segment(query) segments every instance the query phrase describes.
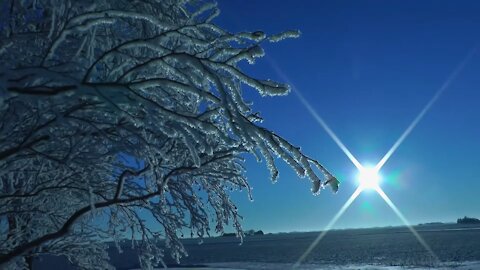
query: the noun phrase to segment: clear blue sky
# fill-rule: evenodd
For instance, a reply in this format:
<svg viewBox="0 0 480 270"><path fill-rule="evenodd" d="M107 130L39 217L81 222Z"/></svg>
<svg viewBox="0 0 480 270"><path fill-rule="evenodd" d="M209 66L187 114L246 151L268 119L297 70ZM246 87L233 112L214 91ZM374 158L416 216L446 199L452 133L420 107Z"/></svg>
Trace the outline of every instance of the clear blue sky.
<svg viewBox="0 0 480 270"><path fill-rule="evenodd" d="M480 1L286 1L220 0L221 15L215 22L231 31L262 30L270 34L289 29L299 29L302 33L301 38L265 46L266 52L319 113L362 164L376 164L418 114L470 50L480 44ZM386 180L381 186L411 223L438 221L453 221L464 215L480 217L480 48L462 71L382 169L381 173ZM280 162L280 180L275 184L271 184L267 169L252 160L248 161L248 178L253 187L254 203L249 202L243 192L234 195L244 219L244 228L262 229L269 232L322 230L356 188L356 169L334 142L318 124L294 94L284 97L262 99L249 88L246 94L265 119L264 125L298 145L309 155L317 159L343 182L338 195L325 190L318 196L311 196L309 180L300 179L285 165ZM337 224L336 228L400 225L401 221L375 192L361 194ZM245 70L255 77L282 80L265 58Z"/></svg>

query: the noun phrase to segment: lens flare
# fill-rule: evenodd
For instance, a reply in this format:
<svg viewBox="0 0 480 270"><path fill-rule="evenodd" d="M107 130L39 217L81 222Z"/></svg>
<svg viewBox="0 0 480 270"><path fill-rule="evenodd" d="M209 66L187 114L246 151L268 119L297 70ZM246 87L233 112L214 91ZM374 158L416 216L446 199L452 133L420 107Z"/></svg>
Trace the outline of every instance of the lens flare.
<svg viewBox="0 0 480 270"><path fill-rule="evenodd" d="M359 170L363 167L360 163L338 137L331 129L323 119L318 114L313 108L310 104L297 89L292 86L293 92L296 94L299 99L311 114L314 118L323 128L327 133L345 154L355 166Z"/></svg>
<svg viewBox="0 0 480 270"><path fill-rule="evenodd" d="M355 166L358 169L362 168L360 163L338 137L319 114L316 112L310 104L304 97L301 93L293 84L289 79L272 59L267 57L267 59L270 63L272 67L282 79L290 85L292 90L296 95L309 112L317 122L326 132L350 160Z"/></svg>
<svg viewBox="0 0 480 270"><path fill-rule="evenodd" d="M408 127L401 135L393 145L382 158L376 166L376 170L380 170L386 162L393 154L396 150L406 138L412 131L424 116L437 100L441 95L450 85L458 75L463 69L476 52L476 48L477 47L473 48L453 71L450 75L437 91Z"/></svg>
<svg viewBox="0 0 480 270"><path fill-rule="evenodd" d="M318 236L310 245L293 266L294 269L298 267L303 261L311 252L325 236L329 230L333 229L332 228L338 220L344 213L358 196L362 191L362 188L358 187L342 207L327 225L325 228Z"/></svg>
<svg viewBox="0 0 480 270"><path fill-rule="evenodd" d="M313 250L325 236L333 227L335 224L355 200L359 195L359 194L365 190L365 187L360 184L359 186L342 207L327 225L325 228L311 244L295 263L291 269L297 269L305 259ZM376 191L393 211L399 218L408 229L410 230L417 240L425 249L436 263L440 263L439 259L431 248L427 243L414 228L413 228L405 217L385 193L380 187L377 183L372 189ZM374 169L375 175L372 175L371 172L366 175L371 176L378 177L377 173Z"/></svg>
<svg viewBox="0 0 480 270"><path fill-rule="evenodd" d="M407 227L417 239L420 244L426 249L435 261L437 263L441 262L440 261L439 259L428 244L426 242L410 224L403 214L400 211L385 193L380 187L379 187L375 189L377 192L387 204L395 213Z"/></svg>

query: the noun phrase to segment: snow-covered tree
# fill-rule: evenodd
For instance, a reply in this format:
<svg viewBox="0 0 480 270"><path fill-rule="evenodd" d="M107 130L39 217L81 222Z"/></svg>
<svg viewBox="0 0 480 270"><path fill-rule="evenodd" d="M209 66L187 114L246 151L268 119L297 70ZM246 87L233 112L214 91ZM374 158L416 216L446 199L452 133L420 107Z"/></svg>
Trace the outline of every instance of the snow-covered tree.
<svg viewBox="0 0 480 270"><path fill-rule="evenodd" d="M250 196L242 156L247 153L265 161L274 181L279 176L274 160L279 158L292 167L300 177L308 177L312 183L312 192L316 194L329 183L336 192L339 183L321 164L305 155L301 150L273 132L259 125L262 119L243 98L242 91L256 90L263 96L286 95L290 87L281 83L253 78L242 71L237 64L243 61L253 62L264 54L260 44L299 36L297 32L291 31L269 36L260 31L231 33L215 25L212 21L219 13L216 3L196 0L4 0L0 5L0 267L13 269L28 268L33 258L41 254L64 255L73 263L88 269L104 269L109 267L105 241L117 241L129 236L140 255L141 266L147 269L162 262L164 251L158 243L158 239L165 239L167 251L177 260L186 253L179 239L179 234L187 229L195 236L204 237L213 228L221 234L226 224L233 224L239 237L243 237L239 214L229 195L231 189L245 189Z"/></svg>

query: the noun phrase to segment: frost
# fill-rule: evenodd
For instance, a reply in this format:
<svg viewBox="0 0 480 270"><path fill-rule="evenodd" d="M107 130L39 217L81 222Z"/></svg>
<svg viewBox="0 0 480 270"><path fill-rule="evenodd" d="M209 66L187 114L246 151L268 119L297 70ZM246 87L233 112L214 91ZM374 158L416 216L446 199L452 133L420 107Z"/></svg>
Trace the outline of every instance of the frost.
<svg viewBox="0 0 480 270"><path fill-rule="evenodd" d="M326 180L325 185L330 185L330 188L331 186L333 192L336 193L338 191L340 183L336 178L332 176L331 178L327 179L327 182Z"/></svg>
<svg viewBox="0 0 480 270"><path fill-rule="evenodd" d="M273 35L268 38L270 42L278 42L288 38L296 38L300 37L300 31L296 30L289 30L291 31L287 31L274 35Z"/></svg>
<svg viewBox="0 0 480 270"><path fill-rule="evenodd" d="M312 186L313 184L311 191L313 192L311 193L318 194L320 192L321 182L318 180L314 180L313 182L312 180Z"/></svg>

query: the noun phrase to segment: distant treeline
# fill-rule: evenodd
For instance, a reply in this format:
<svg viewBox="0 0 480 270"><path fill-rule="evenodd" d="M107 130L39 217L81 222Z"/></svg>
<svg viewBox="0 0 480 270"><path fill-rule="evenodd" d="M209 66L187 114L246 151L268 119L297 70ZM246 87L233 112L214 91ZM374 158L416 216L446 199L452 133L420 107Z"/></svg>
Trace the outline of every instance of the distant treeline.
<svg viewBox="0 0 480 270"><path fill-rule="evenodd" d="M476 218L472 218L465 216L466 217L457 219L457 224L480 224L480 220Z"/></svg>
<svg viewBox="0 0 480 270"><path fill-rule="evenodd" d="M264 235L264 232L261 230L256 231L254 230L249 230L244 232L246 236L251 235ZM224 233L220 236L225 237L229 237L236 236L236 234L234 233Z"/></svg>

